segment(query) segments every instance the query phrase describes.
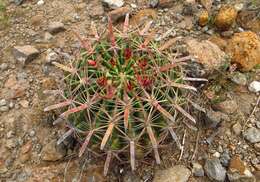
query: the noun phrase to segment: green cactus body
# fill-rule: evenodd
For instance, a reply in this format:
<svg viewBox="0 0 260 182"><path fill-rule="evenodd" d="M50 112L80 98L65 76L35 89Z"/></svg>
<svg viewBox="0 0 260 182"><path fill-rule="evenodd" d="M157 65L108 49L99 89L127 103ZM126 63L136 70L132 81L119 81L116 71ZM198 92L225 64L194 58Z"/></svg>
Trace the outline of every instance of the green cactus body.
<svg viewBox="0 0 260 182"><path fill-rule="evenodd" d="M56 63L56 65L65 71L65 85L64 96L67 100L59 104L47 107L46 111L62 107L66 109L55 122L55 124L63 120L67 121L71 131L78 140L81 146L79 156L83 155L87 148L97 150L95 146L99 146L99 151L106 152L108 155L105 167L105 174L112 156L119 153L125 156L130 161L132 169L135 170L135 160L140 158L140 154L148 152L152 148L157 163L160 164L160 159L158 147L166 135L172 136L180 147L180 144L177 137L172 128L175 124L177 113L181 113L193 122L196 120L184 110L181 105L185 102L185 92L188 90L195 90L195 88L184 84L182 72L175 59L169 59L168 55L160 52L156 43L152 40L150 36L142 36L135 33L128 33L127 36L122 36L122 33L114 36L112 24L109 20L109 39L99 39L92 45L80 40L84 48L79 59L73 61L71 65L67 66ZM127 24L127 16L125 26Z"/></svg>

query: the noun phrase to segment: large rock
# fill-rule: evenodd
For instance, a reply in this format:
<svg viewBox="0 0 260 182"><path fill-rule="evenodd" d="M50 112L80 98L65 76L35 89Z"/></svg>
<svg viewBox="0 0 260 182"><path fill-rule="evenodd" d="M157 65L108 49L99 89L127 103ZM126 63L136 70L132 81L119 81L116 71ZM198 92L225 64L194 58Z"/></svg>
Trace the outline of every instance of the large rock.
<svg viewBox="0 0 260 182"><path fill-rule="evenodd" d="M222 52L218 46L210 41L206 40L201 41L194 39L188 39L187 41L186 39L187 50L188 52L196 58L197 58L197 62L202 65L203 65L206 74L212 73L214 71L221 68L227 61L227 59L226 55L223 51Z"/></svg>
<svg viewBox="0 0 260 182"><path fill-rule="evenodd" d="M240 158L239 156L235 156L231 159L230 163L228 173L227 173L229 181L232 182L255 182L256 180L252 173L248 170L245 164Z"/></svg>
<svg viewBox="0 0 260 182"><path fill-rule="evenodd" d="M189 178L190 174L191 176L191 171L189 169L182 165L178 165L171 168L164 170L159 170L155 172L155 174L153 182L187 182Z"/></svg>
<svg viewBox="0 0 260 182"><path fill-rule="evenodd" d="M260 130L256 128L253 127L248 129L243 133L244 138L251 143L256 143L260 142Z"/></svg>
<svg viewBox="0 0 260 182"><path fill-rule="evenodd" d="M66 155L66 151L63 146L59 145L57 145L55 140L52 141L43 147L42 154L42 160L47 161L56 161L60 160Z"/></svg>
<svg viewBox="0 0 260 182"><path fill-rule="evenodd" d="M233 62L238 64L244 71L248 71L250 70L258 64L260 64L260 39L255 33L248 31L246 32L236 33L229 42L227 47L227 51L231 56Z"/></svg>
<svg viewBox="0 0 260 182"><path fill-rule="evenodd" d="M215 158L213 159L208 159L206 160L204 168L206 173L209 178L216 181L223 182L225 180L226 176L226 170L221 164L219 160L220 159Z"/></svg>
<svg viewBox="0 0 260 182"><path fill-rule="evenodd" d="M237 16L237 11L234 7L230 6L225 6L221 7L221 8L216 16L215 21L216 26L220 29L223 30L228 30L232 25L235 21Z"/></svg>
<svg viewBox="0 0 260 182"><path fill-rule="evenodd" d="M15 46L13 49L13 54L16 60L17 60L23 64L24 65L36 58L39 54L39 52L34 46L28 45L24 45L26 46Z"/></svg>

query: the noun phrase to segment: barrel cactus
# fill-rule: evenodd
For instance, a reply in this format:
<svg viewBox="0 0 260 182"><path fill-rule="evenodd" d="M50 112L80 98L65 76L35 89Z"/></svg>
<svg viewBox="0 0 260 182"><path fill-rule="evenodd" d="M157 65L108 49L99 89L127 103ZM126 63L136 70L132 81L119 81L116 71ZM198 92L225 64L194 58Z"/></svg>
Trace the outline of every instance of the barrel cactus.
<svg viewBox="0 0 260 182"><path fill-rule="evenodd" d="M126 15L124 26L122 31L115 32L109 17L108 28L106 39L99 36L93 25L92 29L95 36L93 44L82 38L76 33L81 43L82 47L80 58L67 65L56 63L52 63L64 71L64 79L65 87L63 91L63 101L45 108L46 112L57 108L64 110L54 122L54 125L65 121L68 128L66 133L58 140L58 144L71 135L75 137L80 145L79 150L79 156L81 156L88 150L92 150L106 154L106 161L104 167L104 173L107 174L111 159L115 156L121 160L125 160L129 162L133 171L136 167L136 161L144 156L139 154L146 154L153 153L156 163L160 164L160 158L158 147L167 137L171 137L180 149L182 147L174 130L177 118L181 115L188 119L184 121L190 128L194 128L195 120L184 108L187 102L187 92L197 90L194 87L187 85L185 77L180 65L182 63L190 57L184 57L172 58L171 55L163 51L167 47L167 43L160 47L153 39L153 33L149 33L150 22L141 30L130 32L128 27L129 15Z"/></svg>

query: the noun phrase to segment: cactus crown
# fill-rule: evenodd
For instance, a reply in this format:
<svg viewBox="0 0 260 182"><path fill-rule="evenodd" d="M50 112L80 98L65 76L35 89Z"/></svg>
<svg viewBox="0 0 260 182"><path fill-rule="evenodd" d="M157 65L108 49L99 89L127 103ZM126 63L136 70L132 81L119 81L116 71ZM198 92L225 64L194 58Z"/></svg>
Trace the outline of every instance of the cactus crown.
<svg viewBox="0 0 260 182"><path fill-rule="evenodd" d="M83 155L86 149L104 151L107 155L104 170L105 175L107 173L110 161L113 156L125 156L130 162L132 170L135 170L135 161L140 157L139 153L148 153L153 151L156 161L159 165L160 159L158 148L159 144L169 135L174 139L178 147L182 147L173 129L179 112L193 123L197 121L183 109L182 105L185 104L185 96L186 90L195 90L195 88L184 83L183 74L178 64L184 61L189 57L184 57L176 59L169 58L169 55L161 53L161 50L153 40L153 33L147 34L148 30L151 23L148 23L143 30L136 33L129 33L128 27L129 15L126 15L123 31L115 34L110 18L108 25L108 39L101 39L93 25L92 29L95 35L95 43L91 44L87 41L82 39L76 34L80 40L83 48L80 58L74 61L69 65L63 65L59 63L53 63L58 67L64 70L65 74L65 83L64 96L65 100L60 103L45 108L45 111L61 108L67 108L54 123L55 124L65 120L68 124L69 130L59 139L58 143L60 143L67 137L73 134L78 140L81 146L79 152L79 156Z"/></svg>

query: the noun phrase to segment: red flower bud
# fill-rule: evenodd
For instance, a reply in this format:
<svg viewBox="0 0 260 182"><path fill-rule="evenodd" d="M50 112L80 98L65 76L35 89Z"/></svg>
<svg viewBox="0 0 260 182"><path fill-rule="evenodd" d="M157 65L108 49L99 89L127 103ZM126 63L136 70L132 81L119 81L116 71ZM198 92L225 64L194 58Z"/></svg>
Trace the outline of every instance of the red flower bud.
<svg viewBox="0 0 260 182"><path fill-rule="evenodd" d="M131 82L127 82L127 87L128 91L131 91L133 88L133 84L132 86Z"/></svg>
<svg viewBox="0 0 260 182"><path fill-rule="evenodd" d="M114 86L110 85L108 85L108 87L106 89L107 92L105 98L110 99L112 99L114 97L115 93L116 90Z"/></svg>
<svg viewBox="0 0 260 182"><path fill-rule="evenodd" d="M152 81L151 79L150 79L146 76L141 77L140 75L136 75L136 78L139 84L145 87L147 87L151 85Z"/></svg>
<svg viewBox="0 0 260 182"><path fill-rule="evenodd" d="M130 48L126 48L124 51L124 58L127 60L131 58L132 54L132 52Z"/></svg>
<svg viewBox="0 0 260 182"><path fill-rule="evenodd" d="M116 62L114 58L111 58L110 63L113 67L116 65Z"/></svg>
<svg viewBox="0 0 260 182"><path fill-rule="evenodd" d="M147 65L147 60L145 59L141 59L143 60L140 60L138 64L141 69L145 69Z"/></svg>
<svg viewBox="0 0 260 182"><path fill-rule="evenodd" d="M147 87L151 85L152 81L152 80L146 77L142 80L142 85L145 87Z"/></svg>
<svg viewBox="0 0 260 182"><path fill-rule="evenodd" d="M102 87L107 85L107 78L105 77L101 77L97 79L97 84L101 86L102 86Z"/></svg>
<svg viewBox="0 0 260 182"><path fill-rule="evenodd" d="M87 61L89 65L94 66L96 66L97 62L96 64L96 61L92 60L89 60Z"/></svg>

